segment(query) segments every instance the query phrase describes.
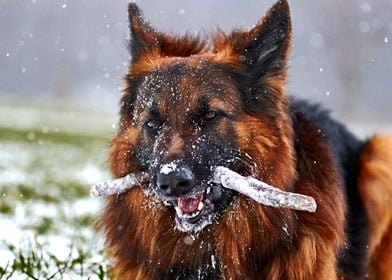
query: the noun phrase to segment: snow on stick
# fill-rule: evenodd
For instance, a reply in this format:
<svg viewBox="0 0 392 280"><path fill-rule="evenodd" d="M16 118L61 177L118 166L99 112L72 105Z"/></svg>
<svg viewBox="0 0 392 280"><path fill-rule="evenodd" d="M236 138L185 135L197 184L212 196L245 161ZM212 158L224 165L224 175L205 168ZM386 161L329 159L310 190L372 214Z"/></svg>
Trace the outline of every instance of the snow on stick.
<svg viewBox="0 0 392 280"><path fill-rule="evenodd" d="M315 212L318 206L312 197L300 194L280 190L254 178L250 177L244 177L237 173L227 168L219 166L215 169L212 182L224 185L223 187L234 190L264 205L275 207L282 207L311 212ZM136 186L138 186L147 182L149 178L147 173L139 172L140 173L129 174L122 178L99 183L91 187L90 194L93 197L98 197L122 193Z"/></svg>
<svg viewBox="0 0 392 280"><path fill-rule="evenodd" d="M149 176L145 173L141 172L139 173L129 174L124 177L117 179L103 182L93 185L90 190L90 195L93 197L98 197L116 194L122 193L134 187L134 186L138 186L146 182Z"/></svg>
<svg viewBox="0 0 392 280"><path fill-rule="evenodd" d="M223 187L234 190L264 205L275 207L282 207L311 212L315 212L317 208L317 204L313 198L309 196L283 191L277 188L271 186L263 182L251 177L244 177L233 171L227 168L219 166L215 169L213 181L223 185Z"/></svg>

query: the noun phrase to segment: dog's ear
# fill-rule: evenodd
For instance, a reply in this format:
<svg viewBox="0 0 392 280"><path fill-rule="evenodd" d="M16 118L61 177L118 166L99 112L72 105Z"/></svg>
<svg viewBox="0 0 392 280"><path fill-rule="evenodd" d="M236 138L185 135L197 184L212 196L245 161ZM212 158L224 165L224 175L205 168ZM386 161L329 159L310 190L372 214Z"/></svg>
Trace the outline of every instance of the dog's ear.
<svg viewBox="0 0 392 280"><path fill-rule="evenodd" d="M130 51L133 58L137 57L142 53L150 50L157 47L159 43L156 32L153 29L148 22L146 22L142 16L139 8L134 2L130 2L128 6L128 12L130 28Z"/></svg>
<svg viewBox="0 0 392 280"><path fill-rule="evenodd" d="M130 2L128 7L128 11L130 27L130 51L133 60L146 53L154 53L160 56L189 56L200 52L204 47L205 43L196 38L189 35L178 37L156 31L143 17L141 12L135 2Z"/></svg>
<svg viewBox="0 0 392 280"><path fill-rule="evenodd" d="M219 45L217 52L221 48L227 48L227 44L230 46L234 55L239 56L242 62L244 62L247 68L247 76L253 83L268 73L268 76L275 75L282 75L284 78L286 73L287 57L288 57L291 43L291 23L289 6L287 0L279 0L253 28L247 31L241 30L237 30L226 36L218 37L215 43Z"/></svg>

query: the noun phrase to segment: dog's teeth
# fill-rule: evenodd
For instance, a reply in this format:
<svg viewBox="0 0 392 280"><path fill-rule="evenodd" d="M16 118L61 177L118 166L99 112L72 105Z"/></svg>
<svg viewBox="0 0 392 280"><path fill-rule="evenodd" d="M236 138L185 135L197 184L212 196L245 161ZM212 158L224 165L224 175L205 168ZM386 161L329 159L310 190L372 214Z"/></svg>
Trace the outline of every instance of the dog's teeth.
<svg viewBox="0 0 392 280"><path fill-rule="evenodd" d="M171 204L171 203L167 201L163 201L164 205L166 206L170 206Z"/></svg>
<svg viewBox="0 0 392 280"><path fill-rule="evenodd" d="M211 191L211 187L208 187L206 191L207 196Z"/></svg>
<svg viewBox="0 0 392 280"><path fill-rule="evenodd" d="M179 216L180 218L185 219L189 219L194 218L200 214L201 212L202 211L198 211L193 213L188 213L184 214L181 216Z"/></svg>
<svg viewBox="0 0 392 280"><path fill-rule="evenodd" d="M203 209L204 205L204 203L203 202L199 202L197 210L200 211Z"/></svg>
<svg viewBox="0 0 392 280"><path fill-rule="evenodd" d="M200 211L196 211L198 212L195 212L191 214L184 214L183 217L184 218L188 219L193 218L199 215L200 213Z"/></svg>
<svg viewBox="0 0 392 280"><path fill-rule="evenodd" d="M181 208L179 207L175 207L175 208L177 215L181 217L182 215L183 217L183 212Z"/></svg>

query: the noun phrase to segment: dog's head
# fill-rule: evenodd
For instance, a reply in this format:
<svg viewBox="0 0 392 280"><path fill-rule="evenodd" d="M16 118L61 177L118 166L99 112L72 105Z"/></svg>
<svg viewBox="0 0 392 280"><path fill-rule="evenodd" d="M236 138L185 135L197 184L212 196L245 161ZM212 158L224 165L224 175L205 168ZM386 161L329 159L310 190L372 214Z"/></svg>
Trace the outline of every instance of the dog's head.
<svg viewBox="0 0 392 280"><path fill-rule="evenodd" d="M283 188L290 184L293 177L292 135L288 113L288 101L284 92L287 58L291 42L291 27L288 3L284 0L274 5L263 19L248 31L236 30L229 34L217 32L209 42L188 36L177 37L157 31L144 21L135 3L129 3L131 64L126 79L127 86L122 97L120 129L112 144L110 154L110 167L116 178L132 172L147 171L152 179L148 188L175 216L177 228L183 231L196 231L201 230L224 211L236 195L211 181L215 166L225 166L244 175L253 175Z"/></svg>

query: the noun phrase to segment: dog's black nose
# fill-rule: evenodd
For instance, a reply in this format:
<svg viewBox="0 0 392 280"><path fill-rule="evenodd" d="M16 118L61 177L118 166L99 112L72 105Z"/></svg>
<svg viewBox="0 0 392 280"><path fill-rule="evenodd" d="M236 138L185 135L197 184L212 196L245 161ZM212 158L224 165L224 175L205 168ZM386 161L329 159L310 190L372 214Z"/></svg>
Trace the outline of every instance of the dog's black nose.
<svg viewBox="0 0 392 280"><path fill-rule="evenodd" d="M170 196L179 196L184 195L188 193L192 190L193 186L194 176L188 165L183 164L179 165L172 163L163 165L161 169L157 175L157 186L159 191L165 195Z"/></svg>

